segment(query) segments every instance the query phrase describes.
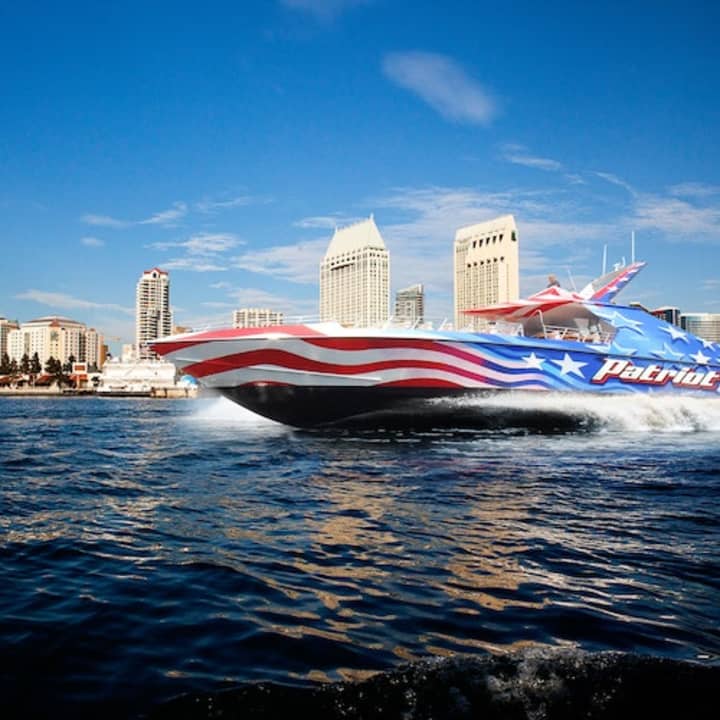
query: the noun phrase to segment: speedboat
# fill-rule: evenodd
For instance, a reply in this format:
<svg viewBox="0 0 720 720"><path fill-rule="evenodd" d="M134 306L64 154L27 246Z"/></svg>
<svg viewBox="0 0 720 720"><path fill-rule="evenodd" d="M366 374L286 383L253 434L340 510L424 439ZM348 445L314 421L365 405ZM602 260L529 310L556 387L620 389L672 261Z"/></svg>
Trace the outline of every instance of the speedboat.
<svg viewBox="0 0 720 720"><path fill-rule="evenodd" d="M484 326L481 332L398 327L366 328L345 327L333 322L253 328L225 328L164 337L151 342L151 347L181 371L255 413L291 426L309 427L381 420L394 417L417 418L429 413L438 422L453 423L455 399L508 392L618 394L684 394L717 398L720 385L720 345L697 337L637 307L614 304L615 296L646 264L637 261L598 278L578 293L553 286L522 300L466 311L471 321Z"/></svg>

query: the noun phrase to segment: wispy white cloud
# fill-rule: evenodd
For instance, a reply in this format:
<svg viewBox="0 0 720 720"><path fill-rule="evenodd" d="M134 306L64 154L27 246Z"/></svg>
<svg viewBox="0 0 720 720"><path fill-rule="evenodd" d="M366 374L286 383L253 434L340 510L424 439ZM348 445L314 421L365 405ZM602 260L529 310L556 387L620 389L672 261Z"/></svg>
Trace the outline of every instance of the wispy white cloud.
<svg viewBox="0 0 720 720"><path fill-rule="evenodd" d="M638 194L634 210L634 215L631 220L633 225L638 228L650 228L662 232L668 240L686 242L691 241L703 242L712 241L720 244L720 205L702 206L674 197L669 197L652 194Z"/></svg>
<svg viewBox="0 0 720 720"><path fill-rule="evenodd" d="M298 283L317 283L319 275L319 265L329 242L329 238L324 238L291 245L275 246L266 249L249 251L232 259L232 265L240 269Z"/></svg>
<svg viewBox="0 0 720 720"><path fill-rule="evenodd" d="M353 7L371 4L375 0L281 0L281 4L292 9L307 12L319 20L324 21L332 20L343 12Z"/></svg>
<svg viewBox="0 0 720 720"><path fill-rule="evenodd" d="M497 104L480 84L472 78L452 59L444 55L422 52L395 52L384 56L383 69L386 76L396 84L414 93L448 120L465 123L488 125L498 112Z"/></svg>
<svg viewBox="0 0 720 720"><path fill-rule="evenodd" d="M583 185L587 184L584 178L580 174L574 173L565 173L564 177L565 177L568 182L572 185Z"/></svg>
<svg viewBox="0 0 720 720"><path fill-rule="evenodd" d="M181 257L173 258L162 263L164 268L168 270L179 270L197 272L220 272L228 269L229 263L222 254L244 243L237 236L231 233L212 233L200 232L183 241L172 241L151 243L148 247L158 250L165 250L179 248L183 249L186 254Z"/></svg>
<svg viewBox="0 0 720 720"><path fill-rule="evenodd" d="M230 283L226 281L221 281L214 283L210 284L210 288L215 289L227 289L231 287L232 287Z"/></svg>
<svg viewBox="0 0 720 720"><path fill-rule="evenodd" d="M81 237L80 243L88 247L101 247L105 245L105 242L101 239L91 236Z"/></svg>
<svg viewBox="0 0 720 720"><path fill-rule="evenodd" d="M609 183L613 184L626 190L629 194L633 196L637 195L637 192L633 186L615 174L607 172L594 172L594 174Z"/></svg>
<svg viewBox="0 0 720 720"><path fill-rule="evenodd" d="M187 205L181 201L175 202L171 208L154 214L150 217L146 219L138 221L137 224L144 225L161 225L165 226L172 225L178 220L187 214Z"/></svg>
<svg viewBox="0 0 720 720"><path fill-rule="evenodd" d="M235 304L233 303L221 301L204 301L200 303L203 307L206 307L212 309L230 309L235 308Z"/></svg>
<svg viewBox="0 0 720 720"><path fill-rule="evenodd" d="M257 204L266 204L272 201L268 198L266 198L250 195L241 195L226 199L219 199L205 198L195 204L195 209L204 214L215 214L221 211L241 207L245 207Z"/></svg>
<svg viewBox="0 0 720 720"><path fill-rule="evenodd" d="M189 255L198 256L212 256L220 254L243 243L236 235L229 233L210 233L202 232L191 236L188 240L173 242L173 241L153 243L147 246L155 249L164 250L172 248L183 248L187 251Z"/></svg>
<svg viewBox="0 0 720 720"><path fill-rule="evenodd" d="M718 195L720 195L720 186L707 184L696 182L687 182L670 186L669 193L673 196L703 198Z"/></svg>
<svg viewBox="0 0 720 720"><path fill-rule="evenodd" d="M294 222L292 226L304 229L323 229L332 230L336 227L350 223L353 220L348 220L342 219L339 215L332 216L315 216L303 218Z"/></svg>
<svg viewBox="0 0 720 720"><path fill-rule="evenodd" d="M139 220L124 220L105 215L91 214L86 214L80 217L82 222L89 225L113 228L117 229L140 225L157 225L169 227L175 226L178 220L187 215L187 205L183 202L179 201L174 203L171 208L155 213L147 218Z"/></svg>
<svg viewBox="0 0 720 720"><path fill-rule="evenodd" d="M206 259L199 257L181 257L162 262L163 269L170 270L183 270L195 272L217 272L226 271L228 267L210 259Z"/></svg>
<svg viewBox="0 0 720 720"><path fill-rule="evenodd" d="M86 214L81 217L81 221L86 224L96 226L116 228L123 228L133 224L126 221L120 220L109 216L93 214Z"/></svg>
<svg viewBox="0 0 720 720"><path fill-rule="evenodd" d="M112 311L128 315L135 315L135 309L115 304L90 301L74 297L67 294L43 291L35 289L31 289L14 296L18 299L25 300L29 300L55 308L62 309L99 309Z"/></svg>
<svg viewBox="0 0 720 720"><path fill-rule="evenodd" d="M511 163L541 170L555 172L562 170L563 166L560 162L552 159L538 156L531 154L525 146L517 144L507 144L502 147L502 154L504 159Z"/></svg>

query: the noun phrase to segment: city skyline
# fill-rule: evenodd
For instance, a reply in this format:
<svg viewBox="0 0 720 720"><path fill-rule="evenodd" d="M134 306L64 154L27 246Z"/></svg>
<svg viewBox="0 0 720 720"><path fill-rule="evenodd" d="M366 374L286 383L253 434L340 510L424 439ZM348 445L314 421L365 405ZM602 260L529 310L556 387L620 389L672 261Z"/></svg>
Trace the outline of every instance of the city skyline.
<svg viewBox="0 0 720 720"><path fill-rule="evenodd" d="M393 261L390 293L417 282L424 284L428 318L453 317L453 238L457 228L513 213L520 233L520 295L541 289L549 272L580 287L599 272L605 243L610 263L630 255L630 232L636 231L638 256L650 263L624 300L679 307L685 312L720 312L720 167L715 136L720 105L714 32L719 10L701 3L640 4L597 11L568 4L549 9L522 2L499 10L456 1L439 11L433 3L416 2L410 24L397 3L375 1L287 0L249 5L240 13L227 3L214 3L204 18L191 4L175 3L173 13L129 3L122 9L85 6L71 10L43 2L41 11L15 7L3 11L4 96L13 98L0 119L0 229L4 248L0 316L23 321L50 315L69 316L130 343L134 336L133 287L142 268L159 267L172 273L174 316L180 326L222 321L237 307L267 307L298 315L318 315L318 267L334 230L373 213Z"/></svg>

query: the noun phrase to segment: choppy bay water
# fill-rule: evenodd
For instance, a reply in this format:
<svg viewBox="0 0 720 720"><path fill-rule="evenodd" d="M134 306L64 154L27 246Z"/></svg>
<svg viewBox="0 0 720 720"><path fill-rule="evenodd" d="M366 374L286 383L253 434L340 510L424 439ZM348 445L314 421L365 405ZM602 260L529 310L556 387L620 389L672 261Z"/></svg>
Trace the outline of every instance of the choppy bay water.
<svg viewBox="0 0 720 720"><path fill-rule="evenodd" d="M258 418L219 398L190 401L90 399L1 399L0 404L0 687L5 704L14 714L134 716L179 693L216 690L247 681L267 680L304 686L329 680L362 678L408 660L459 653L496 653L529 646L628 651L717 664L720 653L720 410L714 402L566 399L562 401L512 399L523 412L568 416L563 432L531 430L464 430L299 432Z"/></svg>

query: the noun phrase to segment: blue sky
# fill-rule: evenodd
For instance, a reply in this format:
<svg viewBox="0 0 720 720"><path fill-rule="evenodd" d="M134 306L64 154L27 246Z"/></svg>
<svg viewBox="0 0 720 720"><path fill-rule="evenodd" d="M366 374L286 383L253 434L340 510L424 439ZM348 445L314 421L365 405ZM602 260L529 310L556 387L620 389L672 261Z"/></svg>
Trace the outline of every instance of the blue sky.
<svg viewBox="0 0 720 720"><path fill-rule="evenodd" d="M578 286L599 273L605 243L610 261L629 256L631 230L636 232L638 256L650 263L622 298L655 306L672 303L687 311L720 311L720 52L717 40L720 6L706 2L563 3L360 0L268 0L253 2L31 2L0 5L0 240L0 315L23 320L58 313L89 323L110 337L133 338L135 285L142 270L158 265L171 273L171 298L178 325L228 321L233 307L267 305L293 315L318 314L318 265L335 227L373 214L391 253L392 291L419 281L426 285L429 317L452 315L452 242L456 228L512 211L519 226L522 294L540 290L549 271L567 280L570 270Z"/></svg>

